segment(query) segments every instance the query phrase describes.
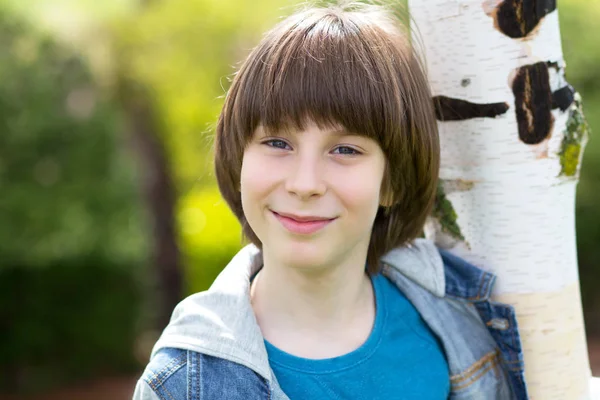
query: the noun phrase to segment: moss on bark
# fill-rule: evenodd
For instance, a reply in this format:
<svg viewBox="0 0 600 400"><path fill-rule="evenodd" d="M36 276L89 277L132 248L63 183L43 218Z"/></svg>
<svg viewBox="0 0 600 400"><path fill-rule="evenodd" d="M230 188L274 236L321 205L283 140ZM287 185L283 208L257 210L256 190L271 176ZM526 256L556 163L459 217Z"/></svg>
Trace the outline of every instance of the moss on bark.
<svg viewBox="0 0 600 400"><path fill-rule="evenodd" d="M560 176L575 177L578 173L582 150L586 143L589 132L589 127L583 113L581 98L577 93L575 100L569 111L569 117L567 121L566 128L564 136L559 154L561 166Z"/></svg>
<svg viewBox="0 0 600 400"><path fill-rule="evenodd" d="M434 215L439 221L443 231L458 240L464 241L465 239L457 222L457 215L451 203L447 198L441 182L439 182L435 202L434 211Z"/></svg>

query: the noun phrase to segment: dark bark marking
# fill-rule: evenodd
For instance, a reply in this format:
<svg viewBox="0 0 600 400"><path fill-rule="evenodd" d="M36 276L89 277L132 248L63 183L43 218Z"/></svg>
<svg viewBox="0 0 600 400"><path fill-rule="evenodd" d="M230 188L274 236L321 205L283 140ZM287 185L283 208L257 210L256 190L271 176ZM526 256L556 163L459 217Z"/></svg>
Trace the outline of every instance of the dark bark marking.
<svg viewBox="0 0 600 400"><path fill-rule="evenodd" d="M464 120L474 118L479 118L483 117L488 118L494 118L507 112L509 106L506 102L494 103L474 103L464 100L442 96L435 96L433 98L436 116L437 119L441 121L449 121Z"/></svg>
<svg viewBox="0 0 600 400"><path fill-rule="evenodd" d="M527 144L536 144L540 143L549 137L553 127L554 119L551 113L553 102L549 79L548 66L543 61L538 63L525 66L518 68L512 85L513 93L515 97L515 110L520 140Z"/></svg>
<svg viewBox="0 0 600 400"><path fill-rule="evenodd" d="M572 105L575 100L575 91L572 86L565 82L565 86L559 89L555 90L552 94L552 109L559 109L564 112ZM545 62L549 69L554 69L558 74L562 74L565 78L564 67L564 63L562 67L558 62L549 61Z"/></svg>
<svg viewBox="0 0 600 400"><path fill-rule="evenodd" d="M504 34L512 38L523 38L529 35L538 25L545 16L556 9L556 0L505 0L498 6L493 15L496 28Z"/></svg>
<svg viewBox="0 0 600 400"><path fill-rule="evenodd" d="M564 112L572 105L574 101L575 91L571 84L557 90L552 93L552 109L560 108L559 109Z"/></svg>

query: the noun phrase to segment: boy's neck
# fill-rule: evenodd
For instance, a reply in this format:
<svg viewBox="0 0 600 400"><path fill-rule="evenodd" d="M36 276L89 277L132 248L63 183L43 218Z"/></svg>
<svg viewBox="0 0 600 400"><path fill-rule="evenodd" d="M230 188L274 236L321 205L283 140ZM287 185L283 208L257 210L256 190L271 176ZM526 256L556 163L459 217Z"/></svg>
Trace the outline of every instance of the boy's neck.
<svg viewBox="0 0 600 400"><path fill-rule="evenodd" d="M350 259L337 266L317 271L309 271L269 264L268 254L264 254L265 266L255 278L251 287L251 299L253 308L263 335L270 343L283 350L298 356L309 358L328 358L344 354L360 346L369 337L375 318L375 306L374 293L370 278L365 272L364 263L359 264Z"/></svg>

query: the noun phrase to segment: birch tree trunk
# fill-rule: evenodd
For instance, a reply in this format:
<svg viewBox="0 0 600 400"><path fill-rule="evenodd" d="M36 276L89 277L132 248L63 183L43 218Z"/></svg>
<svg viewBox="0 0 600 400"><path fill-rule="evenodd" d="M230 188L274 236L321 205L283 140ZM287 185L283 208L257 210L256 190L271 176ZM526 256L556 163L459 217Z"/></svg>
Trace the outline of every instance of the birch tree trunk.
<svg viewBox="0 0 600 400"><path fill-rule="evenodd" d="M579 97L565 80L556 0L409 0L409 9L422 43L437 109L442 150L441 183L435 215L427 224L426 235L443 247L498 276L493 300L515 305L524 351L525 371L530 397L537 400L570 400L589 399L590 373L579 288L576 249L574 202L581 158L587 137L587 126L583 117Z"/></svg>

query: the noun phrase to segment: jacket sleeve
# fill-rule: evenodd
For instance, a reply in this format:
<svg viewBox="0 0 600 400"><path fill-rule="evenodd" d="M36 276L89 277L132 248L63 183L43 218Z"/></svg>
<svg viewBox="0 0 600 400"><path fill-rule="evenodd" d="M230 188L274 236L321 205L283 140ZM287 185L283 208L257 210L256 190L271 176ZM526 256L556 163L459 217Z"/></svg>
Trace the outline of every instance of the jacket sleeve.
<svg viewBox="0 0 600 400"><path fill-rule="evenodd" d="M162 400L158 396L143 379L139 379L136 385L132 400Z"/></svg>

